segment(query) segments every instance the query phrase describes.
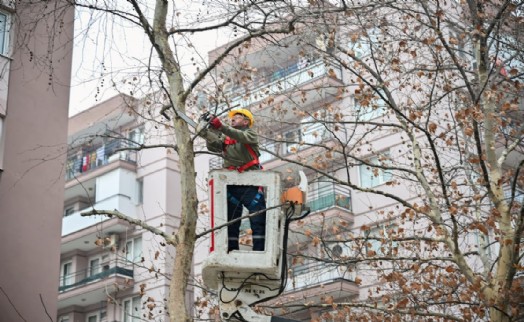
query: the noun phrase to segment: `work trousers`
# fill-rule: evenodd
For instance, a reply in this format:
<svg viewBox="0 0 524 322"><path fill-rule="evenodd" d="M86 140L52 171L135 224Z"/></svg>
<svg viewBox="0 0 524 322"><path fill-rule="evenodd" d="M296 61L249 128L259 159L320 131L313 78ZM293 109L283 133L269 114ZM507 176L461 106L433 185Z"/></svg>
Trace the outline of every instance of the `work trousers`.
<svg viewBox="0 0 524 322"><path fill-rule="evenodd" d="M249 186L231 185L227 187L228 203L228 221L242 217L243 207L247 208L250 214L261 210L266 209L265 199L262 191L259 191L259 186ZM264 251L265 247L265 237L266 211L249 218L253 236L253 251ZM228 226L228 251L239 249L239 229L242 221L238 221Z"/></svg>

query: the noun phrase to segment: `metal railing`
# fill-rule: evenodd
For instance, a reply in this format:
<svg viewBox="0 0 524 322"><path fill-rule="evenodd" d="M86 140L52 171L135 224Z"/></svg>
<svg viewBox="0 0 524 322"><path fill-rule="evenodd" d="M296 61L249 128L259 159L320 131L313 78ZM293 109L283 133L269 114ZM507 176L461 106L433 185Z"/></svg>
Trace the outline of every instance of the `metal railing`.
<svg viewBox="0 0 524 322"><path fill-rule="evenodd" d="M288 291L298 290L341 279L354 282L356 272L350 272L345 266L329 265L323 262L315 262L308 264L290 267L290 274L288 277L287 285L285 290Z"/></svg>
<svg viewBox="0 0 524 322"><path fill-rule="evenodd" d="M247 86L237 86L225 92L230 98L229 106L238 106L243 108L255 103L259 102L273 95L284 93L299 87L303 84L322 77L336 77L340 79L342 74L340 65L332 64L327 64L321 59L311 62L301 67L299 63L294 63L281 69L277 70L266 77L262 77L253 81ZM219 106L219 110L225 109L227 105ZM246 87L250 93L246 95Z"/></svg>
<svg viewBox="0 0 524 322"><path fill-rule="evenodd" d="M516 192L515 190L514 200L515 202L522 203L524 202L524 191L517 188ZM503 189L505 198L509 201L511 199L512 191L510 186L504 186Z"/></svg>
<svg viewBox="0 0 524 322"><path fill-rule="evenodd" d="M125 268L123 263L119 265L120 264L116 261L109 262L87 268L65 275L60 276L60 280L59 293L64 292L71 289L83 286L87 284L102 280L108 277L119 275L131 278L133 278L133 269Z"/></svg>
<svg viewBox="0 0 524 322"><path fill-rule="evenodd" d="M331 116L326 116L321 119L305 118L300 121L294 129L289 129L276 134L281 134L284 139L290 134L291 134L292 139L286 140L279 142L273 141L269 139L261 140L260 146L261 150L260 160L262 163L270 161L276 158L273 154L284 156L301 151L320 144L334 138L333 132L337 129Z"/></svg>
<svg viewBox="0 0 524 322"><path fill-rule="evenodd" d="M66 181L74 178L80 175L101 167L118 160L130 162L136 164L137 158L136 150L124 150L127 148L132 148L137 146L131 142L124 139L115 139L99 145L84 147L79 151L70 154L67 159L66 166Z"/></svg>
<svg viewBox="0 0 524 322"><path fill-rule="evenodd" d="M312 212L321 210L336 206L349 210L352 210L351 203L351 194L349 188L334 183L330 183L316 189L310 187L308 190L307 204Z"/></svg>

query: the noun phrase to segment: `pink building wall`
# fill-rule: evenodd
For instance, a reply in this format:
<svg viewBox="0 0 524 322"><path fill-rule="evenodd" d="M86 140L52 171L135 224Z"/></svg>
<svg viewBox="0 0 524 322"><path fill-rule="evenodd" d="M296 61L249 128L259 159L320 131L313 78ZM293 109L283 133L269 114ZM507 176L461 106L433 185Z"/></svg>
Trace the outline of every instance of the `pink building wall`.
<svg viewBox="0 0 524 322"><path fill-rule="evenodd" d="M67 133L69 90L71 74L73 27L73 8L56 8L64 5L65 1L58 0L41 3L25 1L17 2L15 10L3 9L10 14L12 21L10 36L10 50L7 58L3 57L4 61L9 61L10 69L7 90L7 106L4 116L3 149L0 153L2 168L0 172L0 256L2 260L0 267L0 321L50 321L50 317L54 319L57 303L61 229L64 188L64 167ZM58 10L43 21L33 24L36 18L41 19L45 11ZM48 65L51 60L52 72ZM50 35L55 35L53 40Z"/></svg>

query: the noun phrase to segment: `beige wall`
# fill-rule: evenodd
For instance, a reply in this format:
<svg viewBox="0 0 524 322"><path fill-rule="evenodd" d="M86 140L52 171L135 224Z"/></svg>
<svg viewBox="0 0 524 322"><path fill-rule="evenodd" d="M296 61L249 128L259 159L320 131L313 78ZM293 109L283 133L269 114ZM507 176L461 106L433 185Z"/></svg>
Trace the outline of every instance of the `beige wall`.
<svg viewBox="0 0 524 322"><path fill-rule="evenodd" d="M54 318L57 303L61 228L64 186L63 176L66 146L68 109L72 54L73 13L71 9L49 16L57 19L61 22L41 21L36 26L31 24L35 17L41 17L45 10L55 10L55 5L66 1L58 0L37 4L26 1L17 2L15 28L11 34L12 58L7 101L7 111L5 119L5 147L3 157L3 170L0 174L0 255L2 261L0 272L0 321L51 321L46 311ZM40 37L30 37L27 48L22 46L22 37L16 37L23 33ZM50 79L49 67L43 65L51 59L53 71ZM55 48L51 57L44 59L49 48ZM50 44L47 35L55 34L57 38ZM56 29L50 30L51 26L63 26L61 30ZM28 50L35 56L30 57Z"/></svg>

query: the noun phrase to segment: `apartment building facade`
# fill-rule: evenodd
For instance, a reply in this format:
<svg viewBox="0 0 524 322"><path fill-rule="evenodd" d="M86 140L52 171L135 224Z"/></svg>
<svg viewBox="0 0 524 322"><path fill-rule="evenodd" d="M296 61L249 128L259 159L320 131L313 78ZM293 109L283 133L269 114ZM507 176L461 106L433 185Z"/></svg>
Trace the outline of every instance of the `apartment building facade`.
<svg viewBox="0 0 524 322"><path fill-rule="evenodd" d="M49 321L48 312L56 312L57 305L58 283L54 276L58 276L58 270L61 218L63 194L63 168L67 135L67 123L72 56L73 20L73 8L59 0L39 3L32 1L0 1L0 212L2 219L0 226L0 254L3 260L0 271L0 321Z"/></svg>
<svg viewBox="0 0 524 322"><path fill-rule="evenodd" d="M399 131L382 130L381 124L393 127L398 125L383 97L372 91L365 93L363 89L367 84L357 83L351 59L335 52L343 48L358 58L369 57L375 42L378 49L381 29L369 23L369 30L360 33L332 28L332 34L315 33L313 24L306 34L276 35L269 41L252 39L242 49L241 54L226 61L213 77L219 82L215 93L208 91L207 95L216 95L221 103L216 108L208 107L211 112L225 118L225 111L237 108L247 108L253 113L262 151L260 158L265 170L280 171L284 182L296 183L296 171L303 170L309 178L308 201L311 212L307 217L291 225L287 249L288 257L287 285L284 294L273 300L258 306L267 313L302 321L351 320L350 313L332 304L356 302L373 305L386 312L397 304L387 303L394 297L402 298L402 290L394 291L383 297L387 282L377 272L394 272L395 265L387 263L399 255L399 248L395 238L403 239L403 230L410 229L415 236L431 235L432 224L422 220L414 220L411 227L406 228L405 215L398 210L404 207L398 200L405 200L415 204L423 204L423 194L412 182L383 169L410 168L414 159L406 156L406 137ZM470 233L458 238L465 252L474 252L483 246L479 233ZM522 158L522 143L519 149L515 149L503 164L506 169L516 168ZM250 248L249 225L247 220L243 223L245 250ZM487 261L495 261L499 249L488 245ZM455 162L456 153L445 151L441 155L443 162ZM221 55L227 44L209 53L210 62ZM440 255L438 246L433 250L422 246L418 251L430 253L434 258ZM218 157L210 160L210 169L220 168L223 162ZM516 208L522 205L522 186L515 193ZM205 259L205 251L197 252L196 271ZM472 260L469 264L477 273L483 269L481 264ZM516 132L522 124L522 116L514 117ZM463 55L464 64L474 69L476 65ZM419 254L411 250L402 256L418 258ZM446 132L443 120L436 117L434 121ZM413 101L427 99L422 95L412 94ZM339 46L329 49L329 37ZM506 198L511 196L510 187L506 187ZM518 111L522 113L524 106L520 101ZM439 288L432 280L426 284ZM426 170L433 164L423 163ZM366 189L380 192L370 194ZM351 189L352 184L362 189ZM347 143L356 141L356 147Z"/></svg>
<svg viewBox="0 0 524 322"><path fill-rule="evenodd" d="M304 171L309 181L307 201L311 213L302 220L291 223L287 245L281 245L288 254L288 263L286 287L283 295L260 306L288 306L286 310L270 310L265 313L296 320L307 321L319 318L323 310L303 308L303 303L320 304L330 298L335 302L343 302L360 297L360 288L355 281L356 271L354 266L342 266L336 261L351 255L353 251L347 245L331 237L329 242L320 244L312 242L312 236L333 235L333 227L340 229L339 234L349 233L355 228L356 212L366 212L354 204L354 198L360 197L345 186L334 182L305 167L280 159L283 158L311 164L325 165L323 170L335 176L346 176L345 170L338 167L336 158L324 164L325 146L333 146L335 142L335 127L331 113L326 110L326 106L348 103L349 98L340 103L337 98L338 88L346 85L342 68L333 61L327 61L319 55L303 55L304 49L297 41L296 36L277 38L281 46L252 41L250 45L236 61L223 64L229 66L249 65L249 71L229 69L218 69L215 78L225 81L219 85L227 102L210 112L220 115L225 110L240 108L250 109L255 118L255 129L260 135L261 156L260 160L265 171L275 171L281 173L283 188L298 184L298 171ZM250 250L249 220L244 219L241 226L241 249ZM195 271L199 271L208 250L202 249L195 256ZM210 159L210 169L222 168L222 158L215 157ZM211 61L222 52L223 46L209 53ZM225 79L243 79L248 81L229 82ZM325 258L324 263L313 258ZM207 243L200 243L203 248L207 248Z"/></svg>
<svg viewBox="0 0 524 322"><path fill-rule="evenodd" d="M180 176L176 154L169 148L147 148L147 146L158 144L173 145L173 136L169 131L169 127L159 121L146 120L139 115L144 102L125 95L118 95L72 117L69 123L69 146L67 162L60 265L60 282L58 300L58 322L73 322L138 321L144 320L161 321L169 320L165 309L173 263L174 249L166 248L162 238L116 217L98 216L82 216L86 211L117 211L130 218L142 221L169 234L178 227L181 209L180 202L183 194L180 190ZM192 290L188 288L188 298L192 298Z"/></svg>

